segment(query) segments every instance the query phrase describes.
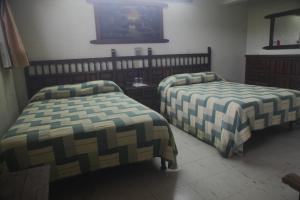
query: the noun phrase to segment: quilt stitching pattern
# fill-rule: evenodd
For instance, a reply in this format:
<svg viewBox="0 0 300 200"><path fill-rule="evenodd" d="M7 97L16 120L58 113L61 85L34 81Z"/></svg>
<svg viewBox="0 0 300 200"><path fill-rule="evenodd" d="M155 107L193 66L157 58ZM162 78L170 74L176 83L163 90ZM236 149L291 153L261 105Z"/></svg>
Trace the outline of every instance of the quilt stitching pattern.
<svg viewBox="0 0 300 200"><path fill-rule="evenodd" d="M179 85L161 83L160 93L161 95L161 112L176 126L195 136L200 139L213 145L225 156L244 143L251 137L251 131L263 129L270 126L277 125L287 122L294 121L300 118L300 91L249 85L228 82L216 79L214 81L191 84L185 81L176 81L183 83ZM181 75L180 79L189 79ZM176 77L171 77L173 83Z"/></svg>
<svg viewBox="0 0 300 200"><path fill-rule="evenodd" d="M25 109L14 125L3 135L0 141L2 167L12 171L50 163L51 169L51 179L54 180L104 168L151 159L154 157L161 157L171 162L176 162L177 151L174 139L168 123L161 115L128 97L121 92L110 92L84 96L41 100L31 102Z"/></svg>

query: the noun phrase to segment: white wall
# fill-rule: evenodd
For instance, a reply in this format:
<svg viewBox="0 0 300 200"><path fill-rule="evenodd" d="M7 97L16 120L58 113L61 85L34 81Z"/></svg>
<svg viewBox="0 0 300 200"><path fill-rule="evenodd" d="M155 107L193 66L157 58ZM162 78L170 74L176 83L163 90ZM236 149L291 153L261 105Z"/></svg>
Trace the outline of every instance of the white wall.
<svg viewBox="0 0 300 200"><path fill-rule="evenodd" d="M60 59L109 56L111 47L117 50L118 55L134 55L134 47L143 47L146 53L147 47L152 47L154 54L179 53L190 53L206 52L208 46L211 46L213 51L213 70L228 79L238 81L243 81L244 71L244 57L246 45L246 28L247 14L245 5L240 5L226 6L222 5L220 0L196 0L192 3L170 3L164 13L164 20L165 38L170 39L170 42L165 44L138 44L106 45L96 45L90 44L90 41L96 38L95 34L94 13L92 5L88 4L86 0L11 0L11 4L15 18L29 56L30 60Z"/></svg>
<svg viewBox="0 0 300 200"><path fill-rule="evenodd" d="M292 50L265 50L261 49L265 46L268 46L269 38L270 20L264 19L265 16L269 14L280 12L293 9L300 8L300 0L263 0L265 1L259 0L250 1L248 8L248 17L247 40L247 54L300 54L300 49Z"/></svg>

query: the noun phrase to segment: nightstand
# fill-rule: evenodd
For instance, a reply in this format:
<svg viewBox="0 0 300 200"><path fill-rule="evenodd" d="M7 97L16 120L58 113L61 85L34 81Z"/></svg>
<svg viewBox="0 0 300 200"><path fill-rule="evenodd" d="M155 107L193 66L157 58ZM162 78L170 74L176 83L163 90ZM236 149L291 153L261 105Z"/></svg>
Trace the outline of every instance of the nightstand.
<svg viewBox="0 0 300 200"><path fill-rule="evenodd" d="M126 85L122 87L123 90L125 94L131 98L132 98L146 106L154 110L159 112L160 98L157 92L157 85L147 84L147 86L137 87L130 85Z"/></svg>

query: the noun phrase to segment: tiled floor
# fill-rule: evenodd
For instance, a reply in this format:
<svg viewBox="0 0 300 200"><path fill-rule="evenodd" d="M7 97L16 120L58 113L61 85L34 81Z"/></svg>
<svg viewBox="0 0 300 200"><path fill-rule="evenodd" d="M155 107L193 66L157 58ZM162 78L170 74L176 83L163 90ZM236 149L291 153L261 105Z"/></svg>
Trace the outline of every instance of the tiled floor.
<svg viewBox="0 0 300 200"><path fill-rule="evenodd" d="M173 127L175 137L179 152L178 159L179 169L176 171L171 171L163 172L159 170L160 166L159 159L142 163L103 170L91 174L65 180L55 183L51 185L51 199L56 200L64 199L85 200L169 200L173 199L178 200L208 200L212 199L233 200L246 200L250 199L261 200L272 200L283 199L294 200L298 199L298 193L287 186L281 183L281 177L288 173L293 172L300 174L300 128L290 132L276 128L256 134L246 145L246 152L243 158L236 156L230 159L223 159L214 148L204 143Z"/></svg>

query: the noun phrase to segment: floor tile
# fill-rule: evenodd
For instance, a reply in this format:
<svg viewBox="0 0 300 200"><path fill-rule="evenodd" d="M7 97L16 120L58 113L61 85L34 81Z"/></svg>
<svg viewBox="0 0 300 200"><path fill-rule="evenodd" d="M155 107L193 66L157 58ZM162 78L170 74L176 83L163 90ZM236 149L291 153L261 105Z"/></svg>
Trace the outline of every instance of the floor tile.
<svg viewBox="0 0 300 200"><path fill-rule="evenodd" d="M77 177L67 179L51 184L51 194L50 199L57 200L127 200L138 200L142 199L149 200L237 200L287 200L298 199L298 193L286 185L281 182L281 178L285 175L292 172L300 174L300 129L289 132L284 129L269 129L261 132L253 136L250 141L246 143L244 156L236 156L226 159L222 158L215 148L172 126L171 126L177 145L179 153L178 158L178 169L174 170L160 171L160 158L154 159L150 161L107 169L102 170Z"/></svg>

